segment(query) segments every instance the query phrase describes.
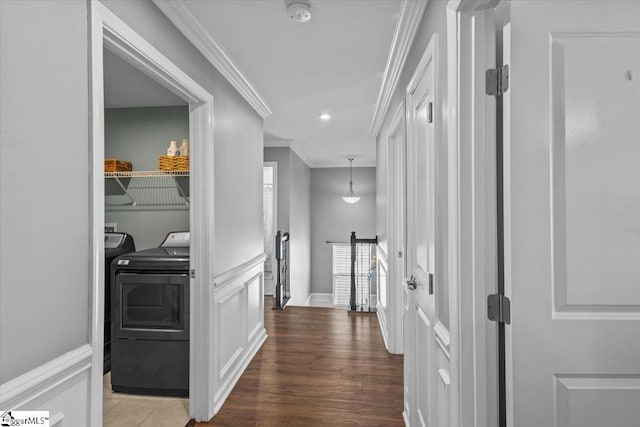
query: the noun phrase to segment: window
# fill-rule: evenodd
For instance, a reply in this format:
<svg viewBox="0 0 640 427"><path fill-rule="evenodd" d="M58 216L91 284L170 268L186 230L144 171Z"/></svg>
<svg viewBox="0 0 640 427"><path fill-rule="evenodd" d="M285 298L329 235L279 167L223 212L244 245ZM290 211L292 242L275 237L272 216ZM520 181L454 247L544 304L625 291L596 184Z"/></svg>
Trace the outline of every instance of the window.
<svg viewBox="0 0 640 427"><path fill-rule="evenodd" d="M351 261L351 244L338 243L333 245L333 304L337 306L349 306L350 299ZM375 245L365 244L356 244L356 263L355 267L356 279L356 304L363 307L373 303L371 292L371 282L375 267L375 258L372 257L375 250Z"/></svg>

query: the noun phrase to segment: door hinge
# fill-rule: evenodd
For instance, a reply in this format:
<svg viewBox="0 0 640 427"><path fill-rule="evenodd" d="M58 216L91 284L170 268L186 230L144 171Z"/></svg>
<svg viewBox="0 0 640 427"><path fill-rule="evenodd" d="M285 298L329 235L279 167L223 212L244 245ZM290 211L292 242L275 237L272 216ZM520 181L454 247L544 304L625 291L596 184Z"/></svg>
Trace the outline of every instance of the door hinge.
<svg viewBox="0 0 640 427"><path fill-rule="evenodd" d="M488 319L490 320L500 322L498 323L510 324L510 317L511 313L510 302L509 298L502 294L492 294L487 297L487 301Z"/></svg>
<svg viewBox="0 0 640 427"><path fill-rule="evenodd" d="M195 278L196 275L195 270L196 269L191 269L190 272L190 276L191 278Z"/></svg>
<svg viewBox="0 0 640 427"><path fill-rule="evenodd" d="M490 69L486 70L486 94L493 96L502 96L508 90L509 86L509 65L504 65L498 68Z"/></svg>

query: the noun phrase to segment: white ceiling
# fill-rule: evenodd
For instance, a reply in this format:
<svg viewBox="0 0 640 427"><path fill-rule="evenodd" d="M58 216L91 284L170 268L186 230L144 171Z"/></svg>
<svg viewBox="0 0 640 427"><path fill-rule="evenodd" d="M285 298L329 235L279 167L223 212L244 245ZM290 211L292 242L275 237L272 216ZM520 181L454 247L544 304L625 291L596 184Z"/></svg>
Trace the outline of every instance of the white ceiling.
<svg viewBox="0 0 640 427"><path fill-rule="evenodd" d="M125 108L187 105L186 102L146 75L105 48L103 52L104 64L104 96L105 108Z"/></svg>
<svg viewBox="0 0 640 427"><path fill-rule="evenodd" d="M291 21L288 17L283 0L221 0L211 1L187 0L187 6L209 34L223 46L234 63L256 88L270 106L274 114L265 119L265 146L291 145L311 166L348 166L347 157L355 157L354 166L375 166L375 138L369 132L401 4L400 0L312 0L312 16L309 22L302 24ZM332 114L330 122L320 122L318 114L326 111Z"/></svg>

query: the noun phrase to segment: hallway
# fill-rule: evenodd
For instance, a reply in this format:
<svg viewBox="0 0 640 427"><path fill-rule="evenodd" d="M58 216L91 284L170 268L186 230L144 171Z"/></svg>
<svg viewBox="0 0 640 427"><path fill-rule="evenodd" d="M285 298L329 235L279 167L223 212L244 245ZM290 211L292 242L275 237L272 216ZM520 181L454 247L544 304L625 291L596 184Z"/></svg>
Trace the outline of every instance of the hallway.
<svg viewBox="0 0 640 427"><path fill-rule="evenodd" d="M402 380L403 358L386 352L375 314L351 314L341 309L309 307L288 307L283 311L271 310L272 299L268 296L265 300L265 324L269 337L249 366L217 415L208 423L191 422L188 426L232 426L333 425L402 426Z"/></svg>

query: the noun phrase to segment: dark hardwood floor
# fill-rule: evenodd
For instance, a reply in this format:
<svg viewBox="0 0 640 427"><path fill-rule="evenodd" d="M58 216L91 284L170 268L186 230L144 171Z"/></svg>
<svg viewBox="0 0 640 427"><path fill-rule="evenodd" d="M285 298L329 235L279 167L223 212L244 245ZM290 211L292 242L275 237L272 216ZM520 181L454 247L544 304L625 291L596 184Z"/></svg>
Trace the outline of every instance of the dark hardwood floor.
<svg viewBox="0 0 640 427"><path fill-rule="evenodd" d="M357 314L334 308L288 307L282 311L271 310L272 298L265 298L265 324L269 337L239 381L218 414L209 423L197 423L192 420L187 426L337 426L350 425L373 426L403 426L402 414L403 400L403 357L389 354L385 349L376 315L365 313Z"/></svg>

